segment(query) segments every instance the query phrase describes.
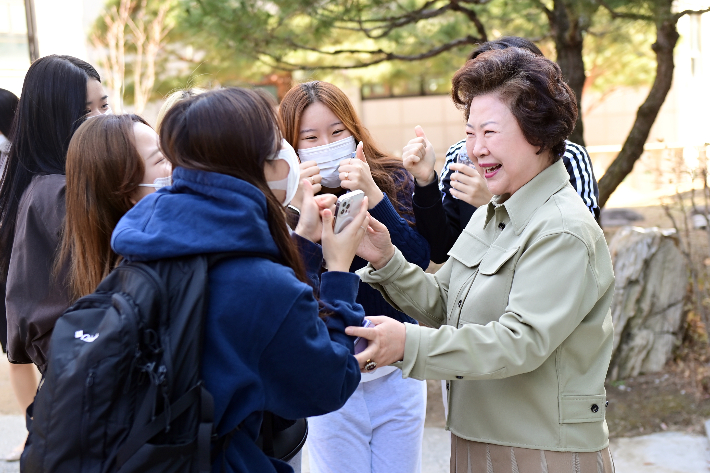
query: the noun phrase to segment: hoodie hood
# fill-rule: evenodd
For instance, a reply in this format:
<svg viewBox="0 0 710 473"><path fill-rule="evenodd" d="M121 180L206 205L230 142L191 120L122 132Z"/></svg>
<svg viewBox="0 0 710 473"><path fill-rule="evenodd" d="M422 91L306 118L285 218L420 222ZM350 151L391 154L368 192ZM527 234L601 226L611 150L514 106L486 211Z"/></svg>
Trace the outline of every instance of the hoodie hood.
<svg viewBox="0 0 710 473"><path fill-rule="evenodd" d="M145 261L198 254L238 251L260 252L278 256L279 252L268 227L266 197L258 188L242 180L223 174L176 167L173 172L173 184L143 198L121 218L112 235L111 245L115 252L132 261Z"/></svg>

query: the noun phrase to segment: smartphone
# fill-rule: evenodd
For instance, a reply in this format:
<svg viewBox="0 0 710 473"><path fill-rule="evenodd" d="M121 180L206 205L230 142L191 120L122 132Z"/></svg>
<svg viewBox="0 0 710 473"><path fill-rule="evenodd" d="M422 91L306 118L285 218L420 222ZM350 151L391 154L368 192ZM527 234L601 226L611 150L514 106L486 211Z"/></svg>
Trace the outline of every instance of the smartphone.
<svg viewBox="0 0 710 473"><path fill-rule="evenodd" d="M334 233L338 234L352 221L359 210L365 196L364 192L360 190L354 190L356 191L349 192L341 196L337 199L334 220Z"/></svg>
<svg viewBox="0 0 710 473"><path fill-rule="evenodd" d="M355 355L365 350L369 344L369 340L361 337L357 337L354 342L354 349ZM364 319L362 325L364 327L373 327L376 325L367 319Z"/></svg>
<svg viewBox="0 0 710 473"><path fill-rule="evenodd" d="M464 146L460 151L457 157L457 162L463 164L464 164L472 168L476 168L474 164L470 159L467 154L467 150Z"/></svg>

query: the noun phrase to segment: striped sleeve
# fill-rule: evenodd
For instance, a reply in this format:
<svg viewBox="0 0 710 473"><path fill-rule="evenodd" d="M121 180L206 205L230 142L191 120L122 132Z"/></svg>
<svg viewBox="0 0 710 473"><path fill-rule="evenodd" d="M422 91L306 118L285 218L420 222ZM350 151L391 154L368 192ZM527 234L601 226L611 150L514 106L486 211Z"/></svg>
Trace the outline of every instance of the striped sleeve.
<svg viewBox="0 0 710 473"><path fill-rule="evenodd" d="M566 147L563 159L566 168L570 176L570 182L592 214L597 218L599 214L598 199L598 186L594 174L590 157L584 147L566 140Z"/></svg>
<svg viewBox="0 0 710 473"><path fill-rule="evenodd" d="M457 162L457 158L459 153L466 143L466 140L464 139L451 146L446 153L444 166L440 174L439 188L443 195L446 191L444 185L444 181L449 181L451 173L450 165Z"/></svg>

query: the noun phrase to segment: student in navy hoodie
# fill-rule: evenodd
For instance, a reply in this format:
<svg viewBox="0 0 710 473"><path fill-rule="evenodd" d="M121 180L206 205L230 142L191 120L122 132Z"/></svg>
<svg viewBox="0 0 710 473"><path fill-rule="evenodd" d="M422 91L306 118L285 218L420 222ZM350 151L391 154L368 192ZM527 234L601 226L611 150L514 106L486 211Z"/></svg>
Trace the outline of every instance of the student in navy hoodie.
<svg viewBox="0 0 710 473"><path fill-rule="evenodd" d="M283 145L275 111L267 99L255 91L233 88L207 92L176 104L167 114L161 126L161 149L173 167L173 184L140 200L118 223L111 240L115 251L129 260L148 260L198 254L238 251L266 253L280 259L283 265L258 256L227 259L210 269L209 304L206 320L202 373L205 384L214 397L217 432L221 437L237 429L221 455L215 455L213 472L293 472L286 463L267 457L255 444L264 410L289 419L325 414L341 407L356 388L361 374L353 354L353 339L343 334L346 326L363 324L363 308L355 302L359 279L348 270L369 222L364 203L355 220L338 235L333 235L331 210L321 210L309 194L305 196L303 223L295 232L306 238L290 236L282 206L292 198L298 183L298 161L292 148ZM323 258L329 271L323 274L316 290L306 282L319 270ZM304 266L293 238L299 239L311 256ZM322 238L322 257L313 241Z"/></svg>

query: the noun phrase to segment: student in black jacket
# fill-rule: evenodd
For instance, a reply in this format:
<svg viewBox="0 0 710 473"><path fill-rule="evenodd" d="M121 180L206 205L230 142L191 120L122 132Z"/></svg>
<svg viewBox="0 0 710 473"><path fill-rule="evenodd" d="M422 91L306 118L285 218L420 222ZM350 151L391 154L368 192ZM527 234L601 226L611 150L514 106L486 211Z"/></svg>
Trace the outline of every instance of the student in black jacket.
<svg viewBox="0 0 710 473"><path fill-rule="evenodd" d="M443 263L447 258L447 254L467 224L477 207L487 204L492 195L488 190L484 181L472 164L467 165L465 139L451 146L447 152L445 164L439 178L434 168L435 157L432 144L427 140L421 127L414 128L418 137L411 140L404 149L402 158L405 166L415 178L415 190L413 198L413 210L418 231L431 245L431 260L436 263ZM590 159L585 147L566 141L566 149L562 160L570 176L570 182L594 216L599 222L598 189ZM498 40L483 43L470 55L469 60L486 51L516 47L528 50L537 55L542 56L541 52L534 43L519 37L505 37Z"/></svg>

